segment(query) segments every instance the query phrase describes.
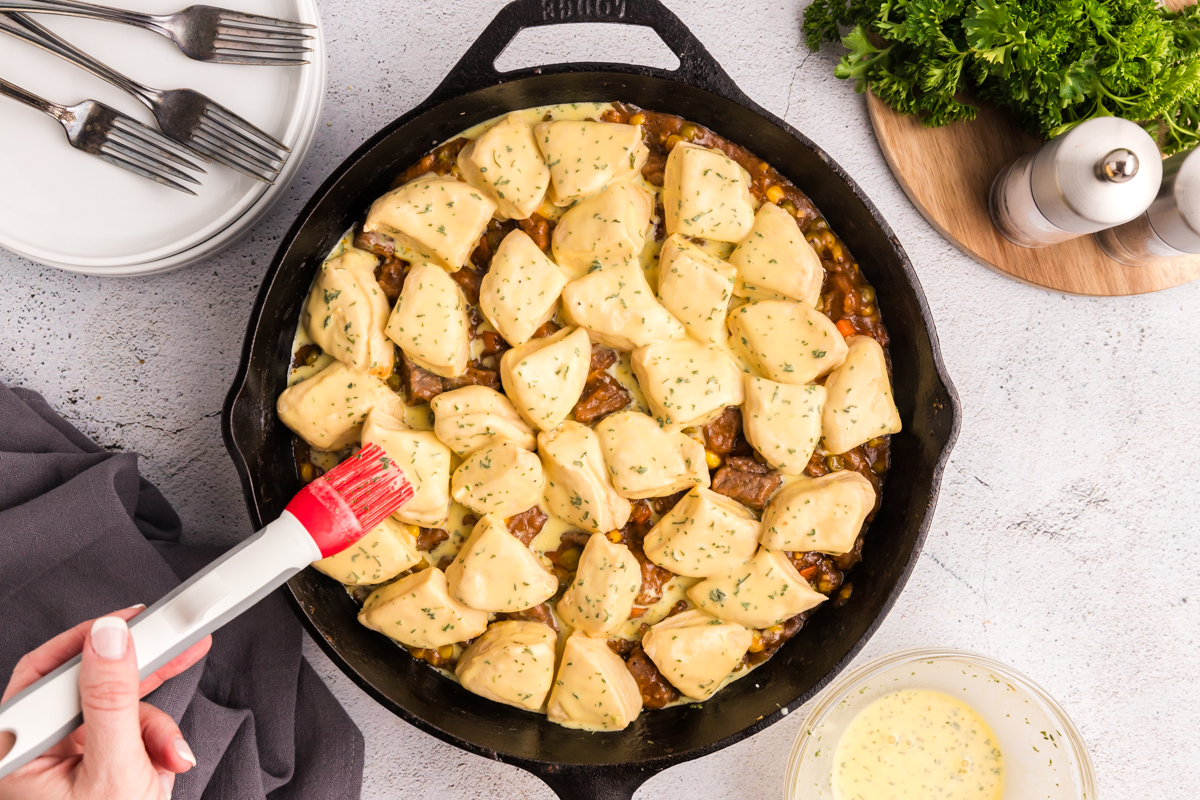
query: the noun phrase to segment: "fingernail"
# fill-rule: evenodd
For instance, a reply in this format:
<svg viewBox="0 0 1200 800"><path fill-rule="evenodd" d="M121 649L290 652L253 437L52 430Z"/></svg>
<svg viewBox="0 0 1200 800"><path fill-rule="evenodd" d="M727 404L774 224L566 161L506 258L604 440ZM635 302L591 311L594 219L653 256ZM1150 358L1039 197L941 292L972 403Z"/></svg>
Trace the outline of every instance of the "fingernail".
<svg viewBox="0 0 1200 800"><path fill-rule="evenodd" d="M181 737L177 737L173 743L174 748L178 755L189 763L194 767L197 765L197 761L191 749L185 740Z"/></svg>
<svg viewBox="0 0 1200 800"><path fill-rule="evenodd" d="M144 610L147 606L143 603L139 603L129 607L129 610Z"/></svg>
<svg viewBox="0 0 1200 800"><path fill-rule="evenodd" d="M93 624L91 630L91 640L93 648L99 657L105 660L113 661L122 659L126 652L129 637L127 624L122 618L109 616L97 619Z"/></svg>
<svg viewBox="0 0 1200 800"><path fill-rule="evenodd" d="M159 772L159 777L163 790L165 800L171 800L173 789L173 785L175 778L174 774L165 771L163 772Z"/></svg>

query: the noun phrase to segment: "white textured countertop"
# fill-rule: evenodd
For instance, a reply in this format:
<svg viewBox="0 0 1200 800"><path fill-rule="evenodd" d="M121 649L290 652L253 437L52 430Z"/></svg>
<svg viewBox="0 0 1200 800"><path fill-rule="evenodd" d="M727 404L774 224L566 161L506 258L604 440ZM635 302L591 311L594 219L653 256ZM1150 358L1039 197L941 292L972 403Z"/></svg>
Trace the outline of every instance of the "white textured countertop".
<svg viewBox="0 0 1200 800"><path fill-rule="evenodd" d="M862 98L832 74L838 47L810 55L799 34L802 3L791 0L667 0L748 95L807 134L843 165L883 211L915 265L934 314L946 364L963 403L963 430L948 465L930 535L907 589L858 661L908 646L946 646L976 650L1013 665L1050 690L1074 719L1092 751L1103 795L1108 798L1194 798L1200 795L1200 677L1200 503L1195 489L1200 482L1200 283L1142 297L1098 299L1068 297L1019 284L976 264L939 237L914 209L891 176L872 136ZM66 274L0 252L0 381L41 391L66 417L106 446L139 451L144 474L162 488L194 538L231 541L250 532L237 479L221 442L218 419L259 281L291 219L330 171L368 136L427 96L501 5L500 0L456 0L452 3L328 0L322 4L330 55L329 97L313 155L286 198L249 238L207 262L163 277L103 280ZM548 788L519 769L470 755L417 731L372 702L309 643L308 655L361 727L368 742L364 798L552 798ZM799 712L745 742L653 777L636 797L782 797L786 759L804 714ZM512 66L585 58L669 64L649 31L609 30L589 44L578 29L532 35L503 58Z"/></svg>

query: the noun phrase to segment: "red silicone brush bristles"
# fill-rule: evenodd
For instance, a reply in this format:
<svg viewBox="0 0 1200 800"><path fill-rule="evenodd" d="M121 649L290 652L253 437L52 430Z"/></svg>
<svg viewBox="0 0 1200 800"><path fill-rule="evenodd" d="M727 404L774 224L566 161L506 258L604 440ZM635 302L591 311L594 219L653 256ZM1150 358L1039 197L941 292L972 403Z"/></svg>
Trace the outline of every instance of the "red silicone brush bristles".
<svg viewBox="0 0 1200 800"><path fill-rule="evenodd" d="M374 529L412 497L414 489L403 473L377 444L368 444L320 478L337 492L350 508L365 532Z"/></svg>

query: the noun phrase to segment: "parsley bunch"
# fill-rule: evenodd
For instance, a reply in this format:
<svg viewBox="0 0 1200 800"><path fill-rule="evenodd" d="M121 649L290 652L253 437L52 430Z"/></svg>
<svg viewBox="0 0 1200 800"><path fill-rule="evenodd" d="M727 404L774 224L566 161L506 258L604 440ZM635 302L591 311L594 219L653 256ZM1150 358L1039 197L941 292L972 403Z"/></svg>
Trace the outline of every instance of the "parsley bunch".
<svg viewBox="0 0 1200 800"><path fill-rule="evenodd" d="M1154 135L1167 155L1200 144L1200 8L1193 6L1176 14L1159 8L1153 0L814 0L805 13L803 26L808 46L816 51L822 41L841 41L848 51L835 70L836 77L855 79L857 92L869 89L899 113L919 115L926 126L935 127L974 118L977 109L956 97L962 91L1010 109L1024 129L1051 138L1090 118L1113 115L1138 122ZM843 38L839 26L853 27Z"/></svg>

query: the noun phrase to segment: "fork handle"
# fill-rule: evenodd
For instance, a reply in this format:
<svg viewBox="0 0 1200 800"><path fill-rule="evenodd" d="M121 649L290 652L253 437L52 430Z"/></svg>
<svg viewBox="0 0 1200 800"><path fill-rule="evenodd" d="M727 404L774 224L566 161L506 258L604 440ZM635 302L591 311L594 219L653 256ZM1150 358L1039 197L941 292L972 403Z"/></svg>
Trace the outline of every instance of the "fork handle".
<svg viewBox="0 0 1200 800"><path fill-rule="evenodd" d="M0 94L23 103L54 117L61 122L67 112L64 107L49 101L0 78Z"/></svg>
<svg viewBox="0 0 1200 800"><path fill-rule="evenodd" d="M156 92L116 71L80 50L39 24L19 13L0 13L0 30L25 40L79 66L104 80L133 95L153 111L155 106Z"/></svg>
<svg viewBox="0 0 1200 800"><path fill-rule="evenodd" d="M73 0L0 0L0 11L10 11L74 16L107 21L120 22L156 30L157 18L149 15L117 8L111 8Z"/></svg>

